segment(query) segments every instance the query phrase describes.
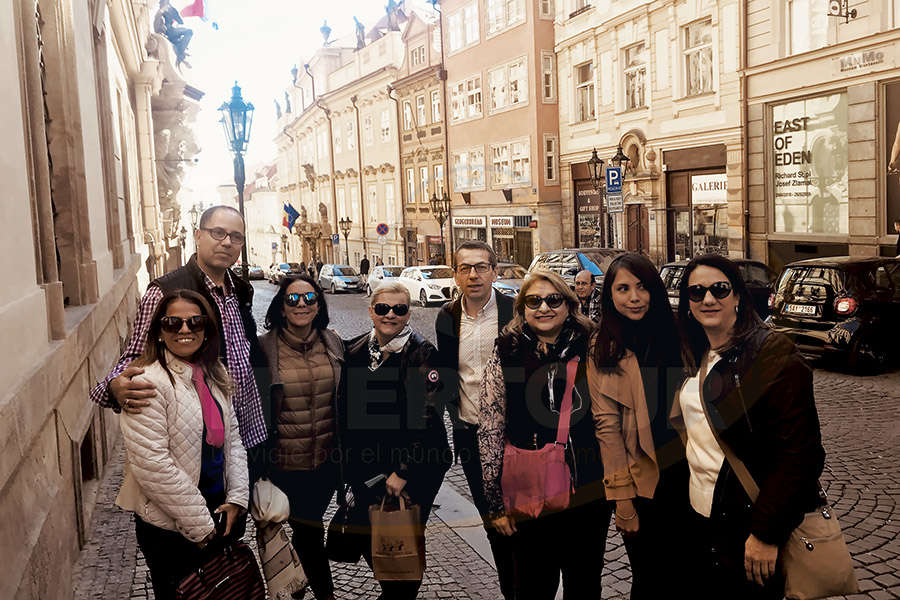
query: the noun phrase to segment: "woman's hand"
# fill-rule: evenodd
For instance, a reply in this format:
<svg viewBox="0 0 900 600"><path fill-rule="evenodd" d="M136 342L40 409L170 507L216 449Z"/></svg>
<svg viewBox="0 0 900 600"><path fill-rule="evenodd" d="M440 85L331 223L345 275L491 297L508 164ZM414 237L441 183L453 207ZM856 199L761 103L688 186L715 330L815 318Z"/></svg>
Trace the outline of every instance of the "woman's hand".
<svg viewBox="0 0 900 600"><path fill-rule="evenodd" d="M504 536L510 536L517 532L517 531L513 517L507 515L503 515L492 520L491 525Z"/></svg>
<svg viewBox="0 0 900 600"><path fill-rule="evenodd" d="M225 513L226 517L226 524L223 537L227 537L230 533L233 525L236 522L242 511L241 507L235 504L229 503L224 503L215 510L215 514Z"/></svg>
<svg viewBox="0 0 900 600"><path fill-rule="evenodd" d="M202 550L216 537L216 532L214 531L208 534L205 538L195 544Z"/></svg>
<svg viewBox="0 0 900 600"><path fill-rule="evenodd" d="M615 516L616 514L615 524L616 528L625 536L629 536L638 533L639 529L639 519L635 508L631 499L616 500Z"/></svg>
<svg viewBox="0 0 900 600"><path fill-rule="evenodd" d="M767 579L774 574L778 555L778 547L762 542L751 533L745 543L745 555L744 564L747 579L755 582L760 585L764 585Z"/></svg>
<svg viewBox="0 0 900 600"><path fill-rule="evenodd" d="M399 497L407 482L407 480L402 478L395 473L392 473L385 483L387 493L392 496Z"/></svg>

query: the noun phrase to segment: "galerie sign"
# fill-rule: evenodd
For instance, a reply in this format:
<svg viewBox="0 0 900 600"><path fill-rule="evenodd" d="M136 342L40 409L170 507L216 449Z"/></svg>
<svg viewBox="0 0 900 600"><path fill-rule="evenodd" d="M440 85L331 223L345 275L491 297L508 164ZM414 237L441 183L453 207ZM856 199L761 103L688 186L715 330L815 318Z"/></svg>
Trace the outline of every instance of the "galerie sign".
<svg viewBox="0 0 900 600"><path fill-rule="evenodd" d="M719 174L695 175L691 177L691 186L692 190L691 197L692 204L727 204L727 176L724 172Z"/></svg>

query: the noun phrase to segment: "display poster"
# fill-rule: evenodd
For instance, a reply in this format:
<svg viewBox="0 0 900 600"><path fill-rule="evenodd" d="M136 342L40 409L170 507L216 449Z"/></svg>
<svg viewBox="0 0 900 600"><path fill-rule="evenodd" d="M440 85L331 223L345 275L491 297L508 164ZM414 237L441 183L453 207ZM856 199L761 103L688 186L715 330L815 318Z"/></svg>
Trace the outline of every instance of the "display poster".
<svg viewBox="0 0 900 600"><path fill-rule="evenodd" d="M848 234L848 153L847 130L848 115L846 92L773 105L771 141L772 171L774 178L774 201L775 231L789 233Z"/></svg>
<svg viewBox="0 0 900 600"><path fill-rule="evenodd" d="M896 81L885 86L885 144L887 156L884 164L887 168L886 187L886 205L887 209L886 228L882 233L895 234L894 223L900 216L900 81Z"/></svg>
<svg viewBox="0 0 900 600"><path fill-rule="evenodd" d="M602 205L603 199L602 190L595 190L590 180L575 180L576 204L576 215L577 247L602 247Z"/></svg>
<svg viewBox="0 0 900 600"><path fill-rule="evenodd" d="M728 255L728 215L727 192L727 176L725 172L691 176L691 196L693 229L692 242L693 256L712 253Z"/></svg>

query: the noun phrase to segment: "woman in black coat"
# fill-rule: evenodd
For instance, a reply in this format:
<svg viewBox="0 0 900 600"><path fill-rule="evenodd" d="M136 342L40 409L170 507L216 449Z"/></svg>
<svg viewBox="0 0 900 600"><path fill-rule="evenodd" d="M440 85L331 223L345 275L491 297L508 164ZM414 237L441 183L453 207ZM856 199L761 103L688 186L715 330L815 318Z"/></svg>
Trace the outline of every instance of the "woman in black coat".
<svg viewBox="0 0 900 600"><path fill-rule="evenodd" d="M372 295L369 311L374 326L371 331L346 342L344 389L339 397L344 404L339 410L345 479L352 489L355 506L355 521L368 525L367 507L380 503L385 495L399 497L402 493L411 503L419 506L421 522L424 527L441 483L452 462L439 396L442 385L436 366L436 351L433 345L409 328L410 295L402 284L382 284ZM385 600L414 599L422 582L380 582ZM364 545L364 557L371 566L371 542Z"/></svg>
<svg viewBox="0 0 900 600"><path fill-rule="evenodd" d="M778 561L780 549L806 514L822 504L817 480L824 467L824 451L814 397L812 371L788 338L765 327L755 313L753 301L735 265L724 256L706 255L691 260L681 279L679 317L683 338L683 353L688 375L673 409L672 419L683 435L690 472L689 496L692 509L691 543L694 551L687 555L694 572L685 574L695 598L781 598L785 588ZM760 489L757 501L752 503L724 454L717 437L744 463Z"/></svg>

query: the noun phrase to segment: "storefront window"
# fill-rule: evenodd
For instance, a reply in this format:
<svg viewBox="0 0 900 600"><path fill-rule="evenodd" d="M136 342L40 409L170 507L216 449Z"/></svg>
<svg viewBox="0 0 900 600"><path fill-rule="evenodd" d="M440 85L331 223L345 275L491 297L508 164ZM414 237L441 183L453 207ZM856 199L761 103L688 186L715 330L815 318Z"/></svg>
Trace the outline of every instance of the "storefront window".
<svg viewBox="0 0 900 600"><path fill-rule="evenodd" d="M894 222L900 218L900 82L895 82L885 86L885 130L886 150L887 154L885 163L887 167L886 187L887 209L886 230L882 233L895 234ZM900 20L900 0L898 0L897 17Z"/></svg>
<svg viewBox="0 0 900 600"><path fill-rule="evenodd" d="M776 232L795 233L848 234L848 189L847 100L845 92L776 105L772 110L772 170L774 178L774 227Z"/></svg>
<svg viewBox="0 0 900 600"><path fill-rule="evenodd" d="M693 229L692 249L694 256L711 253L728 255L727 177L725 173L693 175L691 179L691 193Z"/></svg>

